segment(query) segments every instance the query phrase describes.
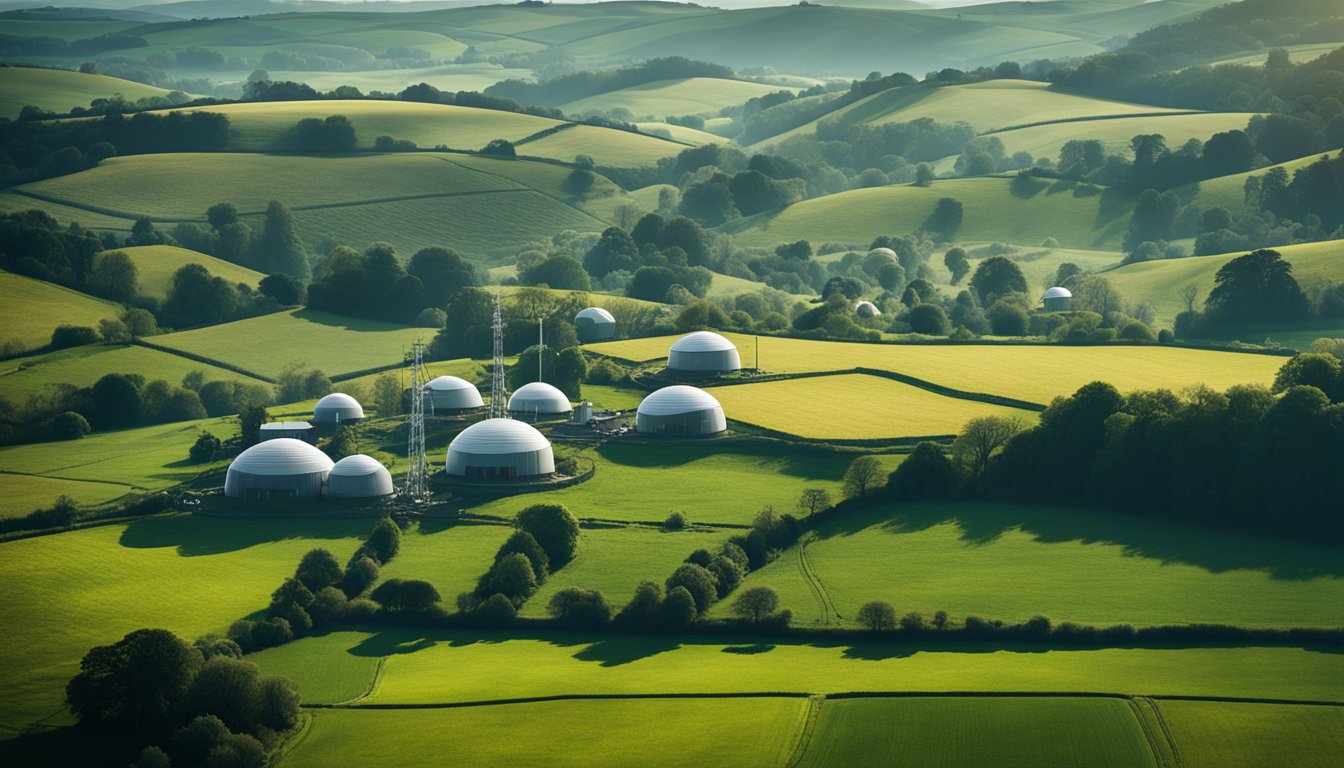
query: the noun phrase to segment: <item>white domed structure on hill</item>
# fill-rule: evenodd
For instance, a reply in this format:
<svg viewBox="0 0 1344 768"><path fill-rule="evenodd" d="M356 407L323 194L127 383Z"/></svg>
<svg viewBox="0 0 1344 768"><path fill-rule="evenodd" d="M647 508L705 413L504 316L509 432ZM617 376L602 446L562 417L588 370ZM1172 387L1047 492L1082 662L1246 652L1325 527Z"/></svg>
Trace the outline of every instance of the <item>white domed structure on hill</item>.
<svg viewBox="0 0 1344 768"><path fill-rule="evenodd" d="M1049 312L1070 310L1072 306L1072 294L1068 289L1056 286L1049 289L1044 293L1042 301L1044 306L1044 310Z"/></svg>
<svg viewBox="0 0 1344 768"><path fill-rule="evenodd" d="M234 459L227 470L224 492L227 497L253 499L296 498L318 497L322 494L333 466L332 460L319 449L301 440L290 438L277 438L261 442L245 450Z"/></svg>
<svg viewBox="0 0 1344 768"><path fill-rule="evenodd" d="M681 385L674 385L659 389L644 398L637 409L636 428L638 432L651 434L694 435L709 435L723 432L726 428L726 420L720 403L711 395L699 388Z"/></svg>
<svg viewBox="0 0 1344 768"><path fill-rule="evenodd" d="M313 423L327 425L358 421L364 418L364 412L361 405L352 397L343 393L332 393L320 399L315 405L312 419Z"/></svg>
<svg viewBox="0 0 1344 768"><path fill-rule="evenodd" d="M741 366L738 350L728 339L716 333L708 331L697 331L682 337L672 344L669 351L667 368L676 371L705 372L728 372L740 370Z"/></svg>
<svg viewBox="0 0 1344 768"><path fill-rule="evenodd" d="M507 407L509 414L533 420L567 417L572 411L572 407L566 395L559 388L544 382L532 382L522 386L510 396Z"/></svg>
<svg viewBox="0 0 1344 768"><path fill-rule="evenodd" d="M856 302L855 311L858 317L866 319L881 316L882 312L874 303L864 300Z"/></svg>
<svg viewBox="0 0 1344 768"><path fill-rule="evenodd" d="M394 493L394 488L389 471L382 463L367 455L357 454L343 458L332 466L327 483L327 495L331 497L360 498L372 498L388 496Z"/></svg>
<svg viewBox="0 0 1344 768"><path fill-rule="evenodd" d="M609 311L600 307L587 307L576 314L574 322L580 342L587 343L609 340L614 338L616 330L616 321Z"/></svg>
<svg viewBox="0 0 1344 768"><path fill-rule="evenodd" d="M870 250L868 253L869 256L878 255L890 257L894 262L900 260L897 254L893 249L885 247L879 247Z"/></svg>
<svg viewBox="0 0 1344 768"><path fill-rule="evenodd" d="M555 470L552 448L546 437L529 424L511 419L494 418L481 421L466 428L454 438L449 447L445 465L446 474L456 477L477 480L488 480L542 477L553 474Z"/></svg>
<svg viewBox="0 0 1344 768"><path fill-rule="evenodd" d="M479 390L474 384L458 377L445 375L438 377L425 384L425 392L435 413L440 413L473 409L483 407L484 403Z"/></svg>

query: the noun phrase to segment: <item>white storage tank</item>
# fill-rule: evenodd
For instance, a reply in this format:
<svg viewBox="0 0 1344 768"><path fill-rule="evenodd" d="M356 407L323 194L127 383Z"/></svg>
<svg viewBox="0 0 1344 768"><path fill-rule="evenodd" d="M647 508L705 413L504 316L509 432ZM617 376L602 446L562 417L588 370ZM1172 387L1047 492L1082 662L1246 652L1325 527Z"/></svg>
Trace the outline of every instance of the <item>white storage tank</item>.
<svg viewBox="0 0 1344 768"><path fill-rule="evenodd" d="M867 319L881 316L882 312L874 303L864 300L856 302L855 310L858 317Z"/></svg>
<svg viewBox="0 0 1344 768"><path fill-rule="evenodd" d="M609 340L614 338L616 330L616 321L609 311L600 307L588 307L577 313L574 320L574 324L580 341L584 343L588 343Z"/></svg>
<svg viewBox="0 0 1344 768"><path fill-rule="evenodd" d="M510 419L494 418L478 422L466 428L453 439L449 447L445 464L445 473L451 476L479 480L500 480L548 476L555 472L553 452L549 441L538 430L527 423Z"/></svg>
<svg viewBox="0 0 1344 768"><path fill-rule="evenodd" d="M1071 310L1072 306L1072 295L1070 291L1063 287L1052 287L1044 293L1042 301L1045 311L1050 312Z"/></svg>
<svg viewBox="0 0 1344 768"><path fill-rule="evenodd" d="M260 499L317 497L323 493L333 462L325 453L308 443L292 438L278 438L259 443L245 450L234 459L227 471L224 490L226 496L234 498Z"/></svg>
<svg viewBox="0 0 1344 768"><path fill-rule="evenodd" d="M483 399L477 386L459 377L445 375L435 378L425 385L425 392L435 413L443 413L484 407Z"/></svg>
<svg viewBox="0 0 1344 768"><path fill-rule="evenodd" d="M699 388L681 385L674 385L659 389L644 398L637 409L636 428L638 432L648 434L709 435L723 432L726 428L726 420L720 403L710 394Z"/></svg>
<svg viewBox="0 0 1344 768"><path fill-rule="evenodd" d="M313 428L309 422L274 422L261 425L259 432L259 439L263 441L281 438L290 438L311 441Z"/></svg>
<svg viewBox="0 0 1344 768"><path fill-rule="evenodd" d="M320 399L314 406L313 423L327 425L358 421L364 418L364 412L361 405L352 397L343 393L332 393Z"/></svg>
<svg viewBox="0 0 1344 768"><path fill-rule="evenodd" d="M740 370L741 366L738 350L728 339L716 333L708 331L698 331L684 336L673 343L669 351L667 368L671 370L699 372L728 372Z"/></svg>
<svg viewBox="0 0 1344 768"><path fill-rule="evenodd" d="M384 465L372 457L360 453L343 458L332 466L327 483L327 495L331 497L360 498L373 498L391 495L394 491L391 475Z"/></svg>
<svg viewBox="0 0 1344 768"><path fill-rule="evenodd" d="M510 415L533 420L552 419L566 417L572 412L572 407L566 395L556 387L544 382L532 382L522 386L510 396L507 408Z"/></svg>

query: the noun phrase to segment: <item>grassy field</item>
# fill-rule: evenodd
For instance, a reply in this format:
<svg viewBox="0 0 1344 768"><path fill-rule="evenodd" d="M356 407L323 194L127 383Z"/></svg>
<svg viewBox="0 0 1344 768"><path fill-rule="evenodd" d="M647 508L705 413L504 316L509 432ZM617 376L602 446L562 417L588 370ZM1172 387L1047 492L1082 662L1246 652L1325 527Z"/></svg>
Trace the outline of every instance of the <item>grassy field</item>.
<svg viewBox="0 0 1344 768"><path fill-rule="evenodd" d="M1130 202L1098 187L1073 182L1032 179L1022 181L994 176L936 181L929 186L897 185L852 190L795 203L774 214L763 214L731 222L721 228L733 234L741 246L770 247L804 238L814 243L834 242L865 246L880 235L913 231L922 227L941 198L950 197L962 203L964 219L955 236L958 241L998 241L1014 243L1039 243L1052 236L1066 248L1105 250L1118 246L1129 221Z"/></svg>
<svg viewBox="0 0 1344 768"><path fill-rule="evenodd" d="M1169 147L1178 148L1191 138L1204 141L1216 133L1233 130L1244 130L1254 113L1191 113L1187 114L1170 114L1130 118L1108 118L1074 122L1064 122L992 133L1003 142L1008 155L1025 150L1035 158L1046 157L1057 161L1060 149L1067 141L1093 139L1103 141L1108 153L1130 154L1130 140L1135 136L1143 134L1161 134Z"/></svg>
<svg viewBox="0 0 1344 768"><path fill-rule="evenodd" d="M127 632L142 627L165 627L189 639L208 632L225 632L231 622L264 607L272 590L293 570L301 556L313 546L329 547L343 560L371 527L368 520L327 521L255 520L242 525L236 520L172 516L4 543L0 577L21 600L8 601L7 629L0 641L0 684L8 692L0 706L0 724L14 730L39 721L51 724L70 722L61 703L65 682L77 671L79 659L91 646L113 642Z"/></svg>
<svg viewBox="0 0 1344 768"><path fill-rule="evenodd" d="M1105 276L1128 302L1147 301L1157 310L1160 324L1169 324L1185 306L1178 292L1194 283L1199 289L1199 302L1203 301L1214 286L1216 273L1224 265L1248 251L1236 253L1144 262L1128 265L1106 272ZM1338 282L1344 279L1344 241L1337 240L1277 247L1273 249L1292 265L1294 277L1304 286L1323 281Z"/></svg>
<svg viewBox="0 0 1344 768"><path fill-rule="evenodd" d="M754 82L721 78L695 77L677 80L662 80L610 91L563 104L561 108L568 114L580 114L590 110L602 112L617 108L627 109L637 118L662 119L667 116L692 115L717 112L725 107L741 104L750 99L781 90L792 90Z"/></svg>
<svg viewBox="0 0 1344 768"><path fill-rule="evenodd" d="M724 700L563 701L461 709L402 711L324 711L319 713L298 747L280 762L282 768L344 764L377 764L399 754L414 762L429 754L451 755L454 766L546 765L551 766L624 766L642 764L681 768L730 764L744 768L773 768L784 765L795 743L806 703L798 699L734 699ZM418 734L413 746L403 738L409 728ZM352 732L366 735L352 740Z"/></svg>
<svg viewBox="0 0 1344 768"><path fill-rule="evenodd" d="M585 125L577 125L571 128L518 144L517 151L522 155L550 158L571 162L580 154L590 155L601 165L632 167L656 164L659 159L673 156L688 148L687 144L637 133Z"/></svg>
<svg viewBox="0 0 1344 768"><path fill-rule="evenodd" d="M231 283L244 283L254 288L265 275L261 273L215 257L175 246L159 245L153 246L126 247L120 250L130 256L137 268L141 294L161 299L167 296L173 274L186 264L198 264L206 268L211 275L221 277Z"/></svg>
<svg viewBox="0 0 1344 768"><path fill-rule="evenodd" d="M798 625L854 625L858 607L872 599L889 601L900 615L914 611L928 617L943 609L957 621L971 615L1017 623L1039 614L1054 620L1102 626L1119 623L1142 625L1221 623L1262 627L1312 626L1331 627L1344 624L1344 574L1337 549L1223 533L1101 512L1028 506L966 503L950 505L896 505L874 508L821 527L815 540L795 548L765 568L749 575L746 584L771 586L779 592L782 605L793 609ZM718 606L715 615L728 616L727 606Z"/></svg>
<svg viewBox="0 0 1344 768"><path fill-rule="evenodd" d="M405 534L399 554L382 570L382 578L426 579L437 588L446 605L452 606L457 595L474 588L477 580L492 564L495 553L513 529L504 525L449 525L433 520L425 521Z"/></svg>
<svg viewBox="0 0 1344 768"><path fill-rule="evenodd" d="M491 85L504 79L533 77L532 70L522 68L508 68L488 63L470 64L442 64L425 67L347 72L270 71L271 76L276 79L303 82L318 90L328 91L343 85L351 85L367 92L375 90L392 93L399 92L408 86L424 82L445 91L482 91Z"/></svg>
<svg viewBox="0 0 1344 768"><path fill-rule="evenodd" d="M100 319L115 318L123 311L119 305L46 282L0 270L0 296L5 297L0 303L0 344L12 344L18 347L16 351L38 348L50 343L52 333L57 326L65 324L97 328Z"/></svg>
<svg viewBox="0 0 1344 768"><path fill-rule="evenodd" d="M667 131L673 140L696 145L719 143L725 143L729 140L715 134L683 126L654 121L640 121L635 123L643 132L650 133L657 131Z"/></svg>
<svg viewBox="0 0 1344 768"><path fill-rule="evenodd" d="M98 344L82 346L45 354L0 362L0 394L18 403L55 385L67 384L79 387L89 386L108 373L138 373L150 381L161 379L175 385L180 384L184 376L193 371L203 371L207 380L228 380L261 383L257 380L228 370L204 364L169 353L138 346Z"/></svg>
<svg viewBox="0 0 1344 768"><path fill-rule="evenodd" d="M1344 708L1330 707L1163 700L1158 706L1180 750L1182 761L1187 768L1251 768L1284 763L1287 755L1291 755L1291 765L1301 768L1327 768L1338 764L1339 757L1344 751Z"/></svg>
<svg viewBox="0 0 1344 768"><path fill-rule="evenodd" d="M275 377L290 364L299 363L322 371L330 376L401 362L405 351L416 338L428 341L433 337L432 329L418 328L300 309L281 312L219 325L154 337L152 342L167 348L206 356L264 376ZM284 339L284 344L258 343L265 339Z"/></svg>
<svg viewBox="0 0 1344 768"><path fill-rule="evenodd" d="M267 674L291 675L304 691L322 690L327 668L351 679L347 687L332 692L339 702L359 695L368 689L369 677L356 685L352 666L385 659L382 676L369 701L383 704L444 703L535 696L592 693L621 694L792 691L820 693L851 691L1023 691L1067 693L1082 690L1142 695L1180 695L1344 699L1344 658L1332 651L1291 648L1137 648L1053 651L1039 646L930 645L858 641L797 643L760 638L648 637L547 633L543 639L498 632L460 633L429 630L388 628L373 632L344 631L295 642L291 647L253 657ZM526 670L519 674L501 674L500 670Z"/></svg>
<svg viewBox="0 0 1344 768"><path fill-rule="evenodd" d="M31 475L23 475L0 472L0 497L4 500L0 505L0 518L20 517L40 508L49 507L59 496L66 495L82 505L97 505L121 497L132 490L129 486L108 482L79 481Z"/></svg>
<svg viewBox="0 0 1344 768"><path fill-rule="evenodd" d="M76 222L89 229L117 231L124 236L128 235L133 224L132 220L118 216L98 213L81 208L38 199L14 192L10 190L0 191L0 212L6 213L33 210L45 211L63 225L67 226L71 223Z"/></svg>
<svg viewBox="0 0 1344 768"><path fill-rule="evenodd" d="M1340 157L1340 152L1328 152L1308 156L1273 166L1244 173L1231 175L1194 183L1174 190L1185 204L1192 204L1203 210L1215 207L1225 207L1235 215L1250 210L1245 201L1244 186L1248 176L1263 176L1273 167L1282 167L1291 179L1296 171L1313 163L1325 156Z"/></svg>
<svg viewBox="0 0 1344 768"><path fill-rule="evenodd" d="M720 387L709 390L723 405L727 418L806 438L833 439L865 439L956 434L966 421L983 416L1018 417L1029 423L1037 418L1032 412L940 395L920 388L883 378L865 375L842 375ZM865 403L869 408L854 407Z"/></svg>
<svg viewBox="0 0 1344 768"><path fill-rule="evenodd" d="M612 410L628 410L637 408L646 393L640 390L635 390L606 385L584 384L582 388L582 395L585 399L593 402L596 408Z"/></svg>
<svg viewBox="0 0 1344 768"><path fill-rule="evenodd" d="M822 704L816 730L799 766L883 765L893 768L996 768L1003 765L1076 766L1130 768L1157 767L1141 726L1127 702L1119 699L1049 698L938 698L828 700Z"/></svg>
<svg viewBox="0 0 1344 768"><path fill-rule="evenodd" d="M1330 43L1316 43L1285 46L1275 46L1285 48L1288 52L1290 61L1294 63L1301 63L1314 60L1344 45L1344 41ZM1268 59L1268 50L1236 57L1219 60L1211 63L1217 65L1230 64L1254 67L1262 67Z"/></svg>
<svg viewBox="0 0 1344 768"><path fill-rule="evenodd" d="M88 107L92 99L109 98L119 94L130 101L153 96L166 96L170 91L161 88L118 78L70 71L17 67L4 68L4 88L0 90L0 118L15 119L24 106L34 105L49 111L64 113L75 107ZM9 34L23 34L16 31Z"/></svg>
<svg viewBox="0 0 1344 768"><path fill-rule="evenodd" d="M937 384L966 391L995 394L1043 404L1060 395L1071 394L1087 382L1108 381L1123 391L1164 387L1176 390L1201 383L1220 390L1239 383L1269 384L1286 358L1275 356L1151 346L1111 346L1069 347L1053 345L902 345L845 343L760 337L760 366L766 372L793 373L850 369L857 366L897 372ZM589 345L592 351L632 360L652 360L665 357L674 337L657 337ZM748 358L753 354L755 340L750 335L726 334Z"/></svg>

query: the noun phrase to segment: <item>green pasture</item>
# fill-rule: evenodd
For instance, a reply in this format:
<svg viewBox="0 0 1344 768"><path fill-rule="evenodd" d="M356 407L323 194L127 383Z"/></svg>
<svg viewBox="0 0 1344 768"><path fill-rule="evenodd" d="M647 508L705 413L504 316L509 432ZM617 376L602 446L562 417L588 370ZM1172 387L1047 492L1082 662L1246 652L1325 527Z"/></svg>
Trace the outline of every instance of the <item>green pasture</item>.
<svg viewBox="0 0 1344 768"><path fill-rule="evenodd" d="M1164 136L1167 146L1177 149L1191 139L1206 140L1215 133L1245 129L1254 113L1172 113L1129 118L1100 118L1083 121L1063 122L991 133L1002 141L1008 155L1024 151L1036 158L1046 157L1057 161L1063 144L1071 140L1098 140L1105 144L1107 152L1131 155L1130 140L1137 135L1156 134Z"/></svg>
<svg viewBox="0 0 1344 768"><path fill-rule="evenodd" d="M210 274L224 279L231 283L244 283L255 289L264 274L215 257L175 246L155 245L119 249L131 258L137 269L141 294L164 300L167 295L174 272L188 264L197 264L205 267Z"/></svg>
<svg viewBox="0 0 1344 768"><path fill-rule="evenodd" d="M0 362L0 395L19 403L30 396L42 393L55 385L89 386L108 373L136 373L144 376L147 381L162 379L177 386L192 371L202 371L208 380L224 380L262 383L257 380L228 370L201 363L173 354L134 345L94 344L33 356Z"/></svg>
<svg viewBox="0 0 1344 768"><path fill-rule="evenodd" d="M623 694L891 691L1108 692L1134 695L1192 695L1334 700L1344 699L1344 657L1327 649L1251 647L1200 647L1053 649L1031 645L889 643L863 640L798 642L756 637L645 637L614 634L547 633L534 636L512 632L459 632L385 627L379 630L334 632L251 657L269 674L284 674L296 680L304 691L328 690L338 702L358 696L369 687L370 676L359 682L356 665L372 673L375 660L383 659L382 674L368 702L383 704L445 703L584 693ZM337 691L322 681L329 668L349 681Z"/></svg>
<svg viewBox="0 0 1344 768"><path fill-rule="evenodd" d="M291 364L302 364L333 376L402 362L404 353L417 338L427 342L433 338L433 329L418 328L303 309L270 314L229 323L159 336L151 340L157 345L221 361L263 376L274 377Z"/></svg>
<svg viewBox="0 0 1344 768"><path fill-rule="evenodd" d="M617 410L631 410L636 409L646 393L642 391L606 385L582 384L582 395L584 399L593 402L596 409Z"/></svg>
<svg viewBox="0 0 1344 768"><path fill-rule="evenodd" d="M1274 46L1285 48L1289 55L1289 60L1294 63L1302 63L1314 60L1344 45L1344 42L1333 42L1329 43L1314 43L1284 46ZM1268 59L1268 50L1231 58L1221 59L1210 63L1217 65L1229 64L1253 67L1262 67Z"/></svg>
<svg viewBox="0 0 1344 768"><path fill-rule="evenodd" d="M1030 245L1016 245L1017 252L1005 256L1017 264L1028 281L1029 294L1034 298L1044 289L1053 286L1052 279L1061 263L1068 262L1074 263L1087 272L1099 271L1116 265L1123 258L1121 253L1109 251L1035 247ZM939 257L934 257L931 266L947 285L942 289L951 296L970 287L966 278L957 286L950 286L950 276ZM972 274L982 260L971 255L969 259ZM969 244L964 247L970 254L974 254L975 244Z"/></svg>
<svg viewBox="0 0 1344 768"><path fill-rule="evenodd" d="M825 700L814 733L799 765L807 767L862 765L932 768L997 768L1001 766L1080 766L1126 768L1158 768L1142 728L1129 704L1122 699L933 697L888 699L881 698Z"/></svg>
<svg viewBox="0 0 1344 768"><path fill-rule="evenodd" d="M42 347L50 343L52 332L60 325L87 326L97 328L100 320L117 317L123 310L119 305L50 283L0 270L0 330L0 345L14 352Z"/></svg>
<svg viewBox="0 0 1344 768"><path fill-rule="evenodd" d="M566 504L577 517L611 520L661 522L673 511L683 511L693 524L748 524L765 505L772 505L780 513L792 511L804 487L822 487L838 498L839 483L853 455L790 451L781 447L715 446L713 441L687 440L648 444L609 444L582 455L596 460L595 477L578 485L540 495L527 494L488 502L471 509L475 512L509 517L528 505L545 502ZM441 462L448 446L431 447L431 461Z"/></svg>
<svg viewBox="0 0 1344 768"><path fill-rule="evenodd" d="M658 209L660 193L664 190L676 190L675 185L667 184L655 184L628 192L629 196L634 199L636 203L646 210L655 211Z"/></svg>
<svg viewBox="0 0 1344 768"><path fill-rule="evenodd" d="M673 156L688 148L689 145L644 134L586 125L576 125L571 128L518 144L517 151L520 155L550 158L571 162L580 154L586 154L602 165L629 167L655 165L659 159Z"/></svg>
<svg viewBox="0 0 1344 768"><path fill-rule="evenodd" d="M3 543L0 575L14 599L7 600L7 628L0 641L0 681L7 693L0 705L0 725L12 732L34 723L65 724L71 719L62 706L64 684L77 670L79 659L94 645L112 643L129 631L144 627L165 627L190 640L206 632L224 633L231 622L264 608L272 591L292 572L301 556L312 547L328 547L342 560L352 553L370 526L369 520L309 521L252 519L247 521L175 515Z"/></svg>
<svg viewBox="0 0 1344 768"><path fill-rule="evenodd" d="M354 86L365 92L378 91L397 93L411 85L426 83L445 91L481 91L498 81L514 78L525 79L534 76L530 69L508 68L488 63L470 64L443 64L417 68L376 70L349 72L270 71L271 76L276 79L303 82L318 90L329 91L344 85Z"/></svg>
<svg viewBox="0 0 1344 768"><path fill-rule="evenodd" d="M1193 284L1199 288L1198 303L1202 304L1215 284L1215 277L1219 269L1230 261L1250 251L1227 254L1150 261L1131 264L1108 271L1104 275L1128 302L1148 302L1156 309L1161 323L1170 323L1178 312L1184 311L1185 306L1179 291ZM1305 289L1316 283L1336 283L1344 281L1344 240L1273 247L1293 268L1293 275Z"/></svg>
<svg viewBox="0 0 1344 768"><path fill-rule="evenodd" d="M224 467L228 463L220 461L203 464L192 464L187 453L201 431L208 431L222 438L237 435L237 420L230 418L217 418L95 433L79 440L0 447L0 472L44 476L52 478L123 484L144 489L166 488L190 481L203 472Z"/></svg>
<svg viewBox="0 0 1344 768"><path fill-rule="evenodd" d="M120 497L133 490L128 486L113 482L78 481L40 476L0 472L0 518L7 518L24 516L40 508L48 507L62 495L69 497L81 505L94 506Z"/></svg>
<svg viewBox="0 0 1344 768"><path fill-rule="evenodd" d="M1282 167L1291 179L1297 171L1310 165L1327 156L1339 157L1339 152L1326 152L1310 155L1274 166L1193 183L1173 190L1185 205L1194 205L1203 211L1213 207L1223 207L1236 214L1249 211L1245 198L1244 187L1246 180L1252 176L1262 177L1272 168Z"/></svg>
<svg viewBox="0 0 1344 768"><path fill-rule="evenodd" d="M118 216L99 213L71 205L66 205L38 199L9 190L0 191L0 212L6 213L38 210L48 213L62 225L67 226L72 223L77 223L88 229L117 231L124 236L128 235L133 224L133 220Z"/></svg>
<svg viewBox="0 0 1344 768"><path fill-rule="evenodd" d="M1340 755L1344 753L1344 707L1162 700L1157 705L1179 748L1185 768L1257 768L1268 765L1291 765L1301 768L1329 768L1338 764Z"/></svg>
<svg viewBox="0 0 1344 768"><path fill-rule="evenodd" d="M712 388L710 392L719 400L729 419L807 438L826 439L868 439L956 434L968 420L988 416L1017 417L1030 424L1037 416L1033 412L947 396L885 378L866 375L844 375L787 380Z"/></svg>
<svg viewBox="0 0 1344 768"><path fill-rule="evenodd" d="M721 227L744 246L772 248L781 243L805 239L814 243L835 242L864 247L880 235L913 231L922 227L941 198L954 198L963 204L963 222L956 234L956 240L1040 243L1051 236L1066 248L1105 250L1118 246L1129 221L1130 201L1119 194L1083 183L1030 178L977 177L934 181L930 186L897 185L851 190L795 203L778 212L736 220Z"/></svg>
<svg viewBox="0 0 1344 768"><path fill-rule="evenodd" d="M667 131L673 140L694 145L725 143L729 140L715 134L687 127L656 121L640 121L635 123L640 130L649 133L656 131Z"/></svg>
<svg viewBox="0 0 1344 768"><path fill-rule="evenodd" d="M296 748L279 763L282 768L344 764L368 765L401 758L414 764L428 755L450 755L454 766L546 765L551 766L625 766L641 764L680 768L730 764L744 768L773 768L784 765L795 743L806 705L802 699L572 701L529 703L484 707L411 711L327 710L314 714L313 722ZM418 736L411 742L404 738L409 728Z"/></svg>
<svg viewBox="0 0 1344 768"><path fill-rule="evenodd" d="M793 90L754 82L724 78L694 77L677 80L662 80L606 92L562 104L560 108L569 114L579 114L592 110L603 112L618 108L628 109L634 116L661 119L667 116L678 116L720 112L723 108L744 103L750 99L781 90Z"/></svg>
<svg viewBox="0 0 1344 768"><path fill-rule="evenodd" d="M120 32L139 25L137 22L115 20L108 18L15 18L6 17L5 22L7 34L31 36L48 36L70 41Z"/></svg>
<svg viewBox="0 0 1344 768"><path fill-rule="evenodd" d="M170 91L157 87L113 77L62 70L15 67L2 69L4 86L0 91L0 118L16 119L23 107L33 105L49 111L64 113L75 107L88 107L92 99L109 98L119 94L129 101L152 96L166 96ZM9 27L13 22L7 19L5 23L7 34L24 34Z"/></svg>
<svg viewBox="0 0 1344 768"><path fill-rule="evenodd" d="M745 584L773 587L801 625L856 626L858 607L871 600L889 601L900 616L913 611L928 617L943 609L958 623L969 615L1018 623L1042 614L1056 623L1066 621L1097 626L1210 623L1257 627L1344 626L1344 573L1337 548L1239 535L1098 511L984 503L883 505L821 525L816 535L748 577ZM718 606L715 615L728 616L727 606Z"/></svg>
<svg viewBox="0 0 1344 768"><path fill-rule="evenodd" d="M522 608L522 616L547 617L547 603L558 590L572 586L600 591L616 611L625 605L633 595L640 582L647 580L663 581L694 551L703 548L716 552L731 534L723 530L687 530L671 532L645 526L583 528L575 557L562 568L554 572Z"/></svg>
<svg viewBox="0 0 1344 768"><path fill-rule="evenodd" d="M474 589L477 579L488 570L498 549L513 531L507 525L467 525L425 520L404 535L401 548L396 557L382 569L382 578L424 579L434 585L448 607L455 606L456 595Z"/></svg>
<svg viewBox="0 0 1344 768"><path fill-rule="evenodd" d="M765 287L763 283L735 276L718 273L713 273L712 282L707 295L711 297L721 297L734 296L746 293L757 293ZM805 301L815 297L796 294L789 294L793 299Z"/></svg>
<svg viewBox="0 0 1344 768"><path fill-rule="evenodd" d="M994 394L1048 405L1055 396L1071 394L1090 381L1107 381L1122 391L1159 388L1180 389L1202 383L1219 390L1241 383L1269 384L1286 359L1279 356L1155 346L1095 346L1081 347L1050 345L869 344L760 337L760 367L771 374L842 370L863 367L896 372L958 390ZM655 337L589 345L592 351L632 360L653 360L664 357L675 337ZM754 355L755 336L726 333L746 358Z"/></svg>

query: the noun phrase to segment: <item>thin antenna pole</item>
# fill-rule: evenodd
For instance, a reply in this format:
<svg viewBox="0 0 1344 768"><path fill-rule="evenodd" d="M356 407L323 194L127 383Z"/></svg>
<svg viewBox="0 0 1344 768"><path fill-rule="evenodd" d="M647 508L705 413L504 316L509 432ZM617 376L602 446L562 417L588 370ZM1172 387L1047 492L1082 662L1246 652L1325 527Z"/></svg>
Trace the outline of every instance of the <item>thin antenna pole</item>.
<svg viewBox="0 0 1344 768"><path fill-rule="evenodd" d="M538 318L538 382L544 381L543 366L544 338L543 326L544 322L544 318Z"/></svg>
<svg viewBox="0 0 1344 768"><path fill-rule="evenodd" d="M497 292L494 298L493 321L493 364L489 418L507 418L506 391L503 356L503 328L500 296Z"/></svg>

